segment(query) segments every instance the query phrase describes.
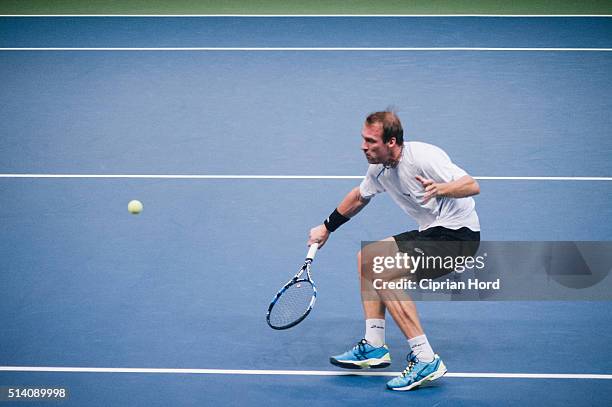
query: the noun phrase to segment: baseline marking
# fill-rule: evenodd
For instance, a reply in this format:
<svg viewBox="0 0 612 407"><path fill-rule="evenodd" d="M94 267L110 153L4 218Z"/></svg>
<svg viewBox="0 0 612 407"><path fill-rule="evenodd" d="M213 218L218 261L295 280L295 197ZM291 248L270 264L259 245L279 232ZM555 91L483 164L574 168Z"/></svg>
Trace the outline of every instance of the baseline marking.
<svg viewBox="0 0 612 407"><path fill-rule="evenodd" d="M3 47L0 51L71 51L75 52L80 51L122 51L126 52L135 51L162 51L179 52L188 51L192 52L201 51L212 52L216 51L231 52L242 52L246 51L259 52L283 52L287 51L312 52L369 52L373 51L384 52L428 52L432 51L445 52L565 52L611 52L612 48L537 48L487 47Z"/></svg>
<svg viewBox="0 0 612 407"><path fill-rule="evenodd" d="M225 369L190 369L168 368L111 368L89 367L50 367L28 366L0 366L0 371L15 372L55 372L78 373L134 373L157 374L192 374L245 375L289 375L312 376L397 376L401 372L362 372L299 370L247 370ZM523 379L581 379L612 380L612 374L545 374L523 373L447 373L446 377L465 378L497 378L512 379L516 378Z"/></svg>
<svg viewBox="0 0 612 407"><path fill-rule="evenodd" d="M550 15L542 14L162 14L158 15L152 14L50 14L46 15L42 14L5 14L0 17L24 17L28 18L33 17L51 18L60 17L64 18L83 17L125 17L129 18L133 17L142 18L169 18L218 17L241 18L319 18L323 17L340 18L395 18L400 17L423 18L446 18L450 17L455 18L473 17L496 18L608 18L612 16L607 14L554 14Z"/></svg>
<svg viewBox="0 0 612 407"><path fill-rule="evenodd" d="M57 178L76 179L80 178L89 179L339 179L363 179L364 176L356 175L225 175L221 174L217 175L208 175L204 174L200 175L162 174L28 174L7 173L0 174L0 178ZM533 181L612 181L612 177L566 177L560 176L556 177L538 176L475 176L474 178L480 180L510 180Z"/></svg>

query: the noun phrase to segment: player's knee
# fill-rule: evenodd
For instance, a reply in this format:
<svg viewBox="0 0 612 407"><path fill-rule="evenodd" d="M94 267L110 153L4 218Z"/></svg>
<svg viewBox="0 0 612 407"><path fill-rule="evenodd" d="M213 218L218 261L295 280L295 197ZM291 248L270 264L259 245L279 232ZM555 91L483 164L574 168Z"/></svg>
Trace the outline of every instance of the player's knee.
<svg viewBox="0 0 612 407"><path fill-rule="evenodd" d="M365 255L361 249L357 254L358 266L358 273L360 278L371 279L372 277L372 269L373 265L372 263L372 259L367 256L367 249Z"/></svg>

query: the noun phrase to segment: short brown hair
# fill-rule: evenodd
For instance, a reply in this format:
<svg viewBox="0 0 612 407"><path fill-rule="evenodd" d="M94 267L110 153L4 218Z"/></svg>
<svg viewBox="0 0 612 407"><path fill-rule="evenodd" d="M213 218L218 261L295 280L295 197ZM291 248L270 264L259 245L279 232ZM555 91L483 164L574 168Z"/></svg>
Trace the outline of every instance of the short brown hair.
<svg viewBox="0 0 612 407"><path fill-rule="evenodd" d="M383 142L387 143L393 138L395 138L398 145L403 145L403 129L398 116L393 111L384 111L371 113L366 119L366 124L370 126L377 123L381 123L383 128Z"/></svg>

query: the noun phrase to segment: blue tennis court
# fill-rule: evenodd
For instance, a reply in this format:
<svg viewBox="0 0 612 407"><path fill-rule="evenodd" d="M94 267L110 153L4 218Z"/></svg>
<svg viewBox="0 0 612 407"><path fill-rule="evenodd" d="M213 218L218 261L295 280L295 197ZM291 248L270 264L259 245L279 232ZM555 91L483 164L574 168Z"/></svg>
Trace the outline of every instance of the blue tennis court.
<svg viewBox="0 0 612 407"><path fill-rule="evenodd" d="M367 113L393 106L401 117L407 139L438 145L480 182L481 194L475 198L484 241L612 241L612 118L612 18L595 17L0 17L0 220L0 387L66 387L70 398L59 405L262 405L276 402L294 405L370 405L374 399L386 405L609 405L612 400L612 303L608 301L425 301L417 304L427 334L449 368L448 376L416 391L397 393L384 389L385 382L404 368L407 345L399 330L390 322L386 338L394 357L390 369L349 374L329 364L328 359L362 336L363 324L355 257L362 241L377 240L417 226L386 196L376 197L365 211L341 228L318 254L314 274L320 295L310 317L288 331L273 331L266 325L265 312L272 296L304 259L308 229L320 223L365 173L367 165L359 148L361 126ZM131 216L125 208L132 198L144 202L143 214Z"/></svg>

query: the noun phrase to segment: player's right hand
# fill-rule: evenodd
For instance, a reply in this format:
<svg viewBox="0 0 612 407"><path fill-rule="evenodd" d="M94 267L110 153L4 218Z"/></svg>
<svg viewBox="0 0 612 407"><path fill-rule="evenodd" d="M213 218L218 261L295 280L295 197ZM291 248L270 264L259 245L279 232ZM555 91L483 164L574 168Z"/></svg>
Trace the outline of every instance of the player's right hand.
<svg viewBox="0 0 612 407"><path fill-rule="evenodd" d="M319 243L319 249L322 248L329 237L330 233L325 225L321 223L321 225L315 227L311 229L309 233L308 246L312 245L314 243Z"/></svg>

